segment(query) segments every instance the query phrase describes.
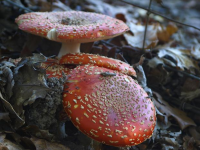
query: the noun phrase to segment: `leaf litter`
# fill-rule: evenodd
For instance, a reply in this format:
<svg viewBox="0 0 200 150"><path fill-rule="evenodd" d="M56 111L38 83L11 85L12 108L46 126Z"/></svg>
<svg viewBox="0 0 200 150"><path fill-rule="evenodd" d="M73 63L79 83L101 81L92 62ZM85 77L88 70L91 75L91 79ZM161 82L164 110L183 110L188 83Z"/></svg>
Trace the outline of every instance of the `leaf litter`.
<svg viewBox="0 0 200 150"><path fill-rule="evenodd" d="M6 12L4 16L0 15L1 28L0 33L0 47L1 51L0 74L0 149L80 149L96 150L117 149L135 149L139 150L150 149L181 150L179 149L196 150L200 149L200 117L200 104L199 100L200 94L199 90L200 84L199 56L200 52L200 32L193 28L189 28L182 25L170 22L159 16L151 14L149 20L143 49L143 44L146 19L146 11L119 1L99 0L94 1L88 0L78 1L80 0L70 1L57 0L52 2L52 6L47 0L27 0L25 1L14 1L15 5L6 1L2 1L1 12ZM67 78L65 75L63 78L50 78L46 75L45 70L38 67L41 62L46 62L48 58L57 54L55 50L59 49L60 44L35 36L30 35L18 30L14 20L18 15L32 11L65 11L68 10L81 10L101 13L121 19L129 25L130 31L121 36L105 41L99 41L81 45L81 51L84 52L98 54L122 60L131 64L138 72L138 81L149 94L157 109L157 125L153 137L149 140L139 145L126 148L120 148L103 145L95 142L78 131L63 113L62 108L62 99L63 85ZM152 3L152 9L167 16L198 27L199 19L195 17L190 20L191 16L198 16L200 3L196 0L189 2L176 0L172 1L162 1L158 0ZM143 7L149 7L147 1L134 1L134 3ZM140 58L145 58L141 63ZM187 14L183 13L184 8Z"/></svg>

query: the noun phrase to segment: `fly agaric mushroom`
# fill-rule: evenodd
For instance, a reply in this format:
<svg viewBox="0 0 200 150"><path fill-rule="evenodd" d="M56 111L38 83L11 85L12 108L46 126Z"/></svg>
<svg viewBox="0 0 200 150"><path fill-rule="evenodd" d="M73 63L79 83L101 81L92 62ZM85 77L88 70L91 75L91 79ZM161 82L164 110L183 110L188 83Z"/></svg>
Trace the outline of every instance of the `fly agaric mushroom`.
<svg viewBox="0 0 200 150"><path fill-rule="evenodd" d="M63 65L64 64L84 65L88 64L106 68L119 71L119 72L132 76L136 76L136 73L134 69L128 64L119 60L110 58L103 56L96 55L90 54L78 53L74 53L76 54L67 54L62 57L59 61L59 64Z"/></svg>
<svg viewBox="0 0 200 150"><path fill-rule="evenodd" d="M154 106L152 102L148 97L147 93L142 89L138 83L129 76L123 74L109 69L95 66L83 65L85 66L79 66L72 70L69 75L68 82L65 89L63 97L63 102L64 108L74 125L81 131L93 139L108 145L125 147L126 146L136 145L142 142L151 137L155 126L156 121L155 110ZM103 72L108 72L116 75L112 76L102 76Z"/></svg>
<svg viewBox="0 0 200 150"><path fill-rule="evenodd" d="M117 19L104 15L95 13L76 11L67 11L65 12L34 12L21 15L16 19L16 23L17 23L20 29L33 34L41 36L53 41L62 42L62 46L58 55L59 58L68 53L80 53L80 43L91 42L100 40L107 39L117 36L129 30L128 26L123 22Z"/></svg>
<svg viewBox="0 0 200 150"><path fill-rule="evenodd" d="M63 77L62 74L62 73L67 74L69 74L67 73L71 70L63 65L61 65L55 60L57 59L49 59L45 62L42 62L40 66L40 68L42 68L46 70L46 75L47 73L48 78L54 77L59 78Z"/></svg>

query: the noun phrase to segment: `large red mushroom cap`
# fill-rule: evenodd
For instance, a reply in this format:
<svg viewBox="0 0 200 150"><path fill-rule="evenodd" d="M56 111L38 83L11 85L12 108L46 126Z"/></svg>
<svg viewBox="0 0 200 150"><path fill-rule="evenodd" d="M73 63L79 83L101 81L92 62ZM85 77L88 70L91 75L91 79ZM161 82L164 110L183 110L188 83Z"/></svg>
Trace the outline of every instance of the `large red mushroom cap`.
<svg viewBox="0 0 200 150"><path fill-rule="evenodd" d="M142 142L151 137L156 123L155 109L153 103L148 97L147 93L142 89L138 83L129 76L122 74L112 70L100 67L94 66L90 66L86 65L84 66L79 66L72 70L69 76L68 81L64 90L63 101L64 108L74 125L81 131L90 137L98 141L108 145L125 147L126 146L136 145ZM105 76L101 75L105 72L108 72L114 75L116 76Z"/></svg>
<svg viewBox="0 0 200 150"><path fill-rule="evenodd" d="M90 64L88 65L93 65L110 69L119 71L119 72L132 76L136 76L136 73L133 67L132 67L128 64L119 60L110 58L103 56L91 54L80 53L77 53L73 54L67 54L62 57L59 61L59 64L70 64L83 65Z"/></svg>
<svg viewBox="0 0 200 150"><path fill-rule="evenodd" d="M21 15L16 19L16 23L18 24L20 29L30 33L45 37L51 40L64 42L69 40L70 41L74 41L82 43L85 42L89 42L94 41L111 38L112 37L117 36L129 30L128 26L123 22L117 19L101 14L93 13L89 12L73 11L66 11L64 12L34 12ZM53 34L51 36L51 33L55 33Z"/></svg>
<svg viewBox="0 0 200 150"><path fill-rule="evenodd" d="M18 25L20 29L33 34L41 36L54 41L62 42L62 46L58 55L58 57L62 57L64 54L71 53L80 53L80 43L91 42L99 40L108 39L120 35L129 30L128 26L120 20L104 15L95 13L76 11L66 11L64 12L34 12L21 15L15 20Z"/></svg>

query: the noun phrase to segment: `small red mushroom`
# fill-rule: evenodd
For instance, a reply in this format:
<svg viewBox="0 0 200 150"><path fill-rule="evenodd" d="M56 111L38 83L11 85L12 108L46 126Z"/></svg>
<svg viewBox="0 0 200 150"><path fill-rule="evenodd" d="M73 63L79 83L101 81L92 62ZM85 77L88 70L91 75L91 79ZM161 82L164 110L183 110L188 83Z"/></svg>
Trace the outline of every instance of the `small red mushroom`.
<svg viewBox="0 0 200 150"><path fill-rule="evenodd" d="M67 54L62 57L59 61L59 64L71 64L80 65L84 65L88 64L97 66L102 67L108 68L114 70L116 70L122 73L132 76L136 76L136 73L134 69L128 64L119 60L110 58L103 56L96 55L92 54L78 53L74 53L76 54Z"/></svg>
<svg viewBox="0 0 200 150"><path fill-rule="evenodd" d="M65 65L61 65L55 60L57 59L49 59L45 62L42 62L40 66L40 68L41 68L45 69L46 73L46 74L48 77L49 78L54 77L59 78L63 77L62 73L63 73L67 75L70 70L70 69L64 66Z"/></svg>
<svg viewBox="0 0 200 150"><path fill-rule="evenodd" d="M124 147L126 146L130 146L139 144L151 137L156 123L155 109L153 104L151 100L149 99L147 94L136 81L129 76L123 74L112 70L100 67L84 65L85 66L79 66L72 70L69 74L68 83L66 83L66 88L64 89L63 102L64 108L74 125L81 131L93 139L108 145ZM103 76L102 74L106 72L112 74L112 76Z"/></svg>
<svg viewBox="0 0 200 150"><path fill-rule="evenodd" d="M61 42L62 46L58 55L58 57L62 57L64 55L68 53L80 53L80 43L92 42L100 40L107 39L117 36L129 30L128 26L123 22L117 19L104 15L95 13L76 11L66 11L64 12L34 12L21 15L15 20L18 25L20 29L33 34L41 36L54 41Z"/></svg>

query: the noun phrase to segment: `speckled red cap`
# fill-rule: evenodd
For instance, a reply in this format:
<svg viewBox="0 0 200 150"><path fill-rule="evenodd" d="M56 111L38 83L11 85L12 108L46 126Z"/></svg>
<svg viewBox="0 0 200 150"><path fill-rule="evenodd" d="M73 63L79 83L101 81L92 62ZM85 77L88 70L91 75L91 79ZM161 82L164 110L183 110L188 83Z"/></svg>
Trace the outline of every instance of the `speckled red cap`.
<svg viewBox="0 0 200 150"><path fill-rule="evenodd" d="M100 67L84 65L85 66L79 66L72 70L69 75L68 82L65 87L63 97L63 102L64 108L68 115L71 120L76 127L85 134L94 139L105 144L109 145L122 147L136 145L141 143L152 136L156 121L155 109L153 103L148 97L147 93L143 90L139 84L129 76L122 74L112 70ZM101 74L105 72L109 72L117 75L114 76L104 76Z"/></svg>
<svg viewBox="0 0 200 150"><path fill-rule="evenodd" d="M44 69L46 70L46 74L48 78L50 78L54 77L59 78L63 77L62 73L64 73L66 76L70 71L71 69L68 68L63 65L58 64L58 62L54 59L48 59L47 62L43 62L40 64L40 68Z"/></svg>
<svg viewBox="0 0 200 150"><path fill-rule="evenodd" d="M88 64L106 68L119 71L119 72L132 76L136 76L136 73L133 67L132 67L128 64L119 60L110 58L103 56L91 54L81 53L77 53L73 54L67 54L62 57L59 61L60 64L69 64L84 65Z"/></svg>
<svg viewBox="0 0 200 150"><path fill-rule="evenodd" d="M37 35L42 36L51 40L62 42L69 41L73 41L81 43L94 41L111 38L119 35L129 30L128 26L123 22L117 19L104 15L95 13L76 11L67 11L63 12L34 12L21 15L15 20L21 30Z"/></svg>

